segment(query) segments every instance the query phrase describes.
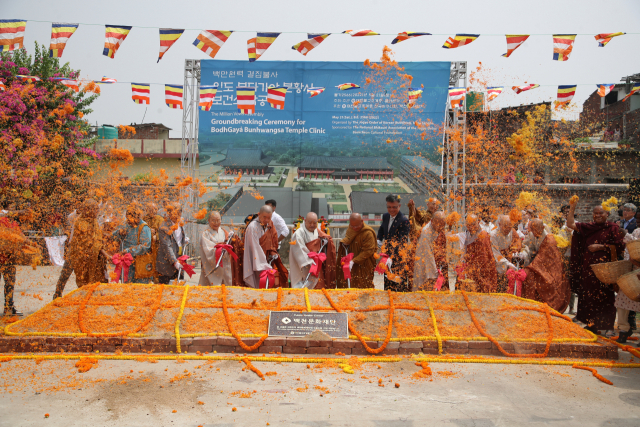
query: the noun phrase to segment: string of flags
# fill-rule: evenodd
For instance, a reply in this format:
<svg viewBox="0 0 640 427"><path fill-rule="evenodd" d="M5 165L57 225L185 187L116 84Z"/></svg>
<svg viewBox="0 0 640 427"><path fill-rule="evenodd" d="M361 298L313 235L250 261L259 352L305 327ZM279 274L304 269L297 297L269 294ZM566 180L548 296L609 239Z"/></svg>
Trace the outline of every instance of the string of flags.
<svg viewBox="0 0 640 427"><path fill-rule="evenodd" d="M0 19L0 52L6 52L24 48L24 36L27 20L17 19ZM213 59L234 31L216 30L202 30L192 44ZM67 43L79 27L79 23L66 23L53 22L49 57L61 57ZM105 25L105 39L103 55L113 59L133 27L118 25ZM275 41L281 33L273 32L258 32L256 36L247 40L248 61L253 62L259 59ZM553 61L567 61L572 51L577 34L553 34ZM158 62L181 36L186 29L159 28L160 48ZM329 37L332 33L308 33L307 38L291 47L305 56ZM468 45L480 37L480 34L467 34L461 33L447 38L442 47L446 49L453 49ZM529 38L531 34L506 34L507 52L501 56L508 58ZM406 32L399 32L391 42L393 44L422 36L433 35L426 32ZM624 31L613 33L601 33L594 36L600 47L605 47L612 39L626 34ZM354 37L377 36L382 34L369 29L347 30L340 33Z"/></svg>

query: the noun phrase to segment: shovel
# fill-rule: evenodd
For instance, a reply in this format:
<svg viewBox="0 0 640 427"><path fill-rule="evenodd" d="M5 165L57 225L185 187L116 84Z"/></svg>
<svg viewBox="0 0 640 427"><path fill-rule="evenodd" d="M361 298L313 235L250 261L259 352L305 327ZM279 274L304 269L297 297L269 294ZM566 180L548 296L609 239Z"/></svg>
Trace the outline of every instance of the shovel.
<svg viewBox="0 0 640 427"><path fill-rule="evenodd" d="M322 251L328 243L328 239L324 238L322 239L322 243L319 251L317 252L319 253L323 252ZM312 271L309 271L302 286L302 288L308 287L308 280L310 276L311 272ZM315 288L315 284L313 288L309 288L311 289Z"/></svg>
<svg viewBox="0 0 640 427"><path fill-rule="evenodd" d="M226 249L223 249L218 260L217 261L216 265L213 271L215 272L218 269L221 262L222 258L226 252ZM228 239L225 244L227 244L228 245L234 234L234 232L232 231L230 231Z"/></svg>
<svg viewBox="0 0 640 427"><path fill-rule="evenodd" d="M280 256L276 254L274 255L273 255L271 259L268 263L269 267L272 267L272 263ZM265 286L265 289L268 289L269 287L269 280L267 275Z"/></svg>
<svg viewBox="0 0 640 427"><path fill-rule="evenodd" d="M349 246L347 245L345 245L341 243L341 244L345 249L345 256L350 252L348 252L349 250ZM348 285L349 290L350 288L350 278L347 279Z"/></svg>
<svg viewBox="0 0 640 427"><path fill-rule="evenodd" d="M180 276L182 271L182 267L181 265L178 269L178 273L175 280L175 284L176 286L179 285ZM184 253L184 250L189 243L188 241L182 248L182 253Z"/></svg>

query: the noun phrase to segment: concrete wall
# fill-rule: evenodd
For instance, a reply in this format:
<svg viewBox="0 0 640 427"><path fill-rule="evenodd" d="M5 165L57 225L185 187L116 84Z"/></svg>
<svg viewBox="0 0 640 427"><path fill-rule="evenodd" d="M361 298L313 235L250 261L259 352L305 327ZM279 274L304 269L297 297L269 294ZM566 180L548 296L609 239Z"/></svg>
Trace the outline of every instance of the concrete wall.
<svg viewBox="0 0 640 427"><path fill-rule="evenodd" d="M99 153L106 153L112 148L127 149L136 157L162 157L181 158L182 143L181 139L118 139L116 140L98 140L94 146L94 150Z"/></svg>

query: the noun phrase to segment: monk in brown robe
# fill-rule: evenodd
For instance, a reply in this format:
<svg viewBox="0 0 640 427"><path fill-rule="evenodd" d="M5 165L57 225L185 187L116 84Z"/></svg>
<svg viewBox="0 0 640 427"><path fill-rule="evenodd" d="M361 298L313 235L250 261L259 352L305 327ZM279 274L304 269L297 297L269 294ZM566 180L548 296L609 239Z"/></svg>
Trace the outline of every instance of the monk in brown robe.
<svg viewBox="0 0 640 427"><path fill-rule="evenodd" d="M335 245L331 236L319 229L317 216L313 211L306 215L304 223L292 234L289 259L291 284L294 288L306 287L312 289L335 288L336 266L336 254ZM327 242L322 251L325 260L321 262L318 270L318 259L323 257L319 253L324 238ZM308 274L317 270L317 274Z"/></svg>
<svg viewBox="0 0 640 427"><path fill-rule="evenodd" d="M478 216L474 214L467 215L466 225L467 231L463 233L458 234L460 241L460 246L463 253L463 262L464 268L460 278L465 278L473 280L477 284L476 292L493 293L497 292L497 275L495 262L491 246L490 238L488 233L480 227L480 220Z"/></svg>
<svg viewBox="0 0 640 427"><path fill-rule="evenodd" d="M567 219L567 227L575 231L572 236L570 265L571 275L571 290L578 295L578 307L575 319L585 324L587 329L594 333L613 330L616 315L615 300L615 293L611 285L606 285L597 278L590 265L614 261L618 261L616 256L624 251L623 237L619 230L619 226L612 222L608 222L609 212L601 206L596 206L593 210L593 222L575 222L574 215L577 202L571 203Z"/></svg>
<svg viewBox="0 0 640 427"><path fill-rule="evenodd" d="M570 286L568 278L564 273L563 256L558 247L554 236L546 233L543 222L539 219L531 219L529 223L529 232L524 241L522 253L525 259L525 265L526 277L523 283L522 297L545 303L558 312L563 313L568 306L570 295Z"/></svg>
<svg viewBox="0 0 640 427"><path fill-rule="evenodd" d="M274 268L277 270L273 282L268 283L269 288L276 287L288 287L288 272L281 259L278 254L278 234L271 219L272 209L268 204L261 207L258 216L247 227L245 231L245 235L243 261L243 278L246 286L254 288L259 288L263 272Z"/></svg>
<svg viewBox="0 0 640 427"><path fill-rule="evenodd" d="M70 264L76 276L76 283L78 287L97 282L106 282L106 260L111 257L103 250L103 235L97 219L98 213L98 203L93 199L86 199L81 207L79 216L75 221L73 234L71 238L65 258ZM56 289L56 294L61 296L63 289Z"/></svg>
<svg viewBox="0 0 640 427"><path fill-rule="evenodd" d="M351 272L350 286L353 288L374 288L373 280L376 263L375 255L377 248L376 234L373 229L364 223L362 216L358 213L352 213L349 220L349 227L338 248L337 262L338 266L336 275L338 288L348 288L348 283L344 276L344 272L343 267L350 268ZM342 266L342 258L349 254L353 254L353 258L347 265Z"/></svg>

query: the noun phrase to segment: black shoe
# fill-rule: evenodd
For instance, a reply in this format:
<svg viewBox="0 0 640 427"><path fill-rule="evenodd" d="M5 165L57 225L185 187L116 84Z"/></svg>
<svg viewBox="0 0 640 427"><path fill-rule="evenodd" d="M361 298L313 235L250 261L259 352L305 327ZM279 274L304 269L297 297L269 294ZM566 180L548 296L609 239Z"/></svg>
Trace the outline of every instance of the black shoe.
<svg viewBox="0 0 640 427"><path fill-rule="evenodd" d="M637 329L636 318L636 313L632 311L631 310L628 317L628 321L630 325L630 331L633 331Z"/></svg>
<svg viewBox="0 0 640 427"><path fill-rule="evenodd" d="M625 331L621 331L620 330L618 339L615 341L618 343L626 343L628 338L634 333L630 330L626 332Z"/></svg>
<svg viewBox="0 0 640 427"><path fill-rule="evenodd" d="M583 329L587 330L591 332L596 335L599 335L599 330L592 326L585 326Z"/></svg>
<svg viewBox="0 0 640 427"><path fill-rule="evenodd" d="M5 316L23 316L23 313L16 310L15 307L10 307L12 308L5 308L4 315Z"/></svg>

